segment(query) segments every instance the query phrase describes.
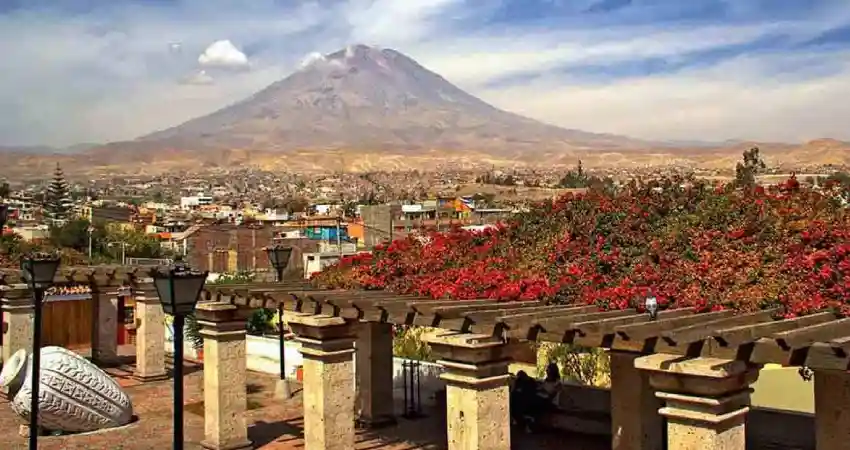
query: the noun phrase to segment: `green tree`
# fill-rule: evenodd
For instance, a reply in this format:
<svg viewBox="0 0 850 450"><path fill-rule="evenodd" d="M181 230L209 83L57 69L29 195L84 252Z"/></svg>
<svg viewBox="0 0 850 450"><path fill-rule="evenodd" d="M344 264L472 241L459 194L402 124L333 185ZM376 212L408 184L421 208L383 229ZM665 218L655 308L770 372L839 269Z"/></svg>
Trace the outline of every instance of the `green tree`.
<svg viewBox="0 0 850 450"><path fill-rule="evenodd" d="M62 223L58 222L53 224L50 228L50 241L52 245L58 248L70 248L82 253L86 253L89 247L89 227L92 229L91 236L93 252L100 250L102 244L106 239L106 231L102 224L91 224L87 219L74 219Z"/></svg>
<svg viewBox="0 0 850 450"><path fill-rule="evenodd" d="M590 186L592 182L596 180L595 178L589 176L583 169L582 161L579 159L576 169L568 171L560 181L558 186L565 188L575 189L580 188L586 188Z"/></svg>
<svg viewBox="0 0 850 450"><path fill-rule="evenodd" d="M763 172L766 168L766 164L762 159L760 155L760 151L758 147L753 147L743 153L743 160L736 165L735 172L735 186L739 187L750 188L755 187L756 181L756 176Z"/></svg>
<svg viewBox="0 0 850 450"><path fill-rule="evenodd" d="M104 236L105 240L100 243L99 253L103 255L107 255L112 259L116 261L120 259L120 253L123 247L126 257L147 258L162 258L167 256L159 241L155 238L137 230L115 229L107 229Z"/></svg>
<svg viewBox="0 0 850 450"><path fill-rule="evenodd" d="M850 186L850 174L842 171L838 171L830 175L827 179L828 182L836 182L844 186Z"/></svg>
<svg viewBox="0 0 850 450"><path fill-rule="evenodd" d="M91 228L91 240L92 258L100 262L111 263L121 263L122 250L125 257L150 258L162 258L168 256L167 252L163 249L157 239L137 230L130 230L108 227L107 223L98 221L91 223L85 219L75 219L61 223L57 223L50 227L50 241L53 246L62 249L72 249L83 254L88 254L90 234L88 229Z"/></svg>
<svg viewBox="0 0 850 450"><path fill-rule="evenodd" d="M70 193L69 185L65 179L64 174L60 166L57 163L53 179L49 185L44 198L45 202L45 209L50 219L56 222L60 222L66 220L70 214L73 203Z"/></svg>

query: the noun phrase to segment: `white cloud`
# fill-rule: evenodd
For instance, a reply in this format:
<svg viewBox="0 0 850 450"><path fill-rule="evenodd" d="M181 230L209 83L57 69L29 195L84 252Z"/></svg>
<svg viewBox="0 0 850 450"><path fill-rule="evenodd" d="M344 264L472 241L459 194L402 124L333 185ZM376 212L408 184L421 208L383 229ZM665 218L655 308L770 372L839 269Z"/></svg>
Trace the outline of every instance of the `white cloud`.
<svg viewBox="0 0 850 450"><path fill-rule="evenodd" d="M235 68L242 68L248 66L248 57L229 40L218 40L209 45L198 58L198 62L201 66L212 67Z"/></svg>
<svg viewBox="0 0 850 450"><path fill-rule="evenodd" d="M509 0L356 0L285 2L261 0L247 4L227 1L175 0L173 7L119 4L74 16L38 10L0 14L0 42L14 42L0 59L0 143L67 144L84 141L127 139L176 124L243 99L300 67L353 43L373 44L401 51L465 89L498 106L567 127L653 138L721 140L739 138L800 140L827 136L850 140L850 130L845 125L849 111L850 69L846 52L836 49L804 50L795 46L834 27L850 24L850 7L845 0L815 0L828 5L778 19L767 17L772 12L737 6L732 20L685 23L673 21L655 24L645 20L653 13L684 8L684 3L668 2L666 8L634 7L616 20L589 16L531 24L480 25ZM643 60L656 59L673 66L687 62L699 51L715 55L702 66L640 74L614 73ZM725 48L756 42L778 42L774 53L752 50L732 59L722 54ZM603 77L587 74L592 65ZM580 9L571 2L563 2L565 8Z"/></svg>
<svg viewBox="0 0 850 450"><path fill-rule="evenodd" d="M850 62L833 74L793 81L783 80L769 75L777 66L795 62L795 58L778 55L771 58L740 58L729 61L711 69L690 70L675 74L642 77L603 83L596 83L578 79L538 79L525 85L481 91L481 95L489 99L497 106L512 107L519 112L554 124L591 131L608 131L614 123L618 133L648 139L703 140L748 139L799 142L825 137L850 138L846 128L846 117L850 116L850 104L837 99L850 97ZM829 56L849 61L850 51L843 54Z"/></svg>
<svg viewBox="0 0 850 450"><path fill-rule="evenodd" d="M312 52L303 58L298 67L302 69L315 64L327 61L325 55L320 52Z"/></svg>
<svg viewBox="0 0 850 450"><path fill-rule="evenodd" d="M187 84L202 85L208 85L212 84L216 81L212 76L208 74L206 70L201 70L196 73L183 79L183 82Z"/></svg>

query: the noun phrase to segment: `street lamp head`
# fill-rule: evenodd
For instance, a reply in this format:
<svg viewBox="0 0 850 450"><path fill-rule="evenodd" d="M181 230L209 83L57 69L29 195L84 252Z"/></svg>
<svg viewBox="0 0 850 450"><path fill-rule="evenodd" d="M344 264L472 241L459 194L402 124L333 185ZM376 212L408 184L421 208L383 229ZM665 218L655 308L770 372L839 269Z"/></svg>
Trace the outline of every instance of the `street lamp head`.
<svg viewBox="0 0 850 450"><path fill-rule="evenodd" d="M47 252L37 252L27 255L21 259L21 264L22 278L29 287L34 290L45 290L53 285L57 270L61 263L61 258L57 253Z"/></svg>
<svg viewBox="0 0 850 450"><path fill-rule="evenodd" d="M651 321L657 319L658 307L657 298L653 295L651 291L650 291L645 301L645 309L649 313Z"/></svg>
<svg viewBox="0 0 850 450"><path fill-rule="evenodd" d="M172 315L179 315L184 316L193 312L206 282L208 272L194 271L186 264L178 260L173 266L153 269L151 273L157 293L165 313Z"/></svg>
<svg viewBox="0 0 850 450"><path fill-rule="evenodd" d="M286 246L278 244L265 248L271 265L276 270L281 271L286 269L289 263L290 257L293 250L292 246Z"/></svg>

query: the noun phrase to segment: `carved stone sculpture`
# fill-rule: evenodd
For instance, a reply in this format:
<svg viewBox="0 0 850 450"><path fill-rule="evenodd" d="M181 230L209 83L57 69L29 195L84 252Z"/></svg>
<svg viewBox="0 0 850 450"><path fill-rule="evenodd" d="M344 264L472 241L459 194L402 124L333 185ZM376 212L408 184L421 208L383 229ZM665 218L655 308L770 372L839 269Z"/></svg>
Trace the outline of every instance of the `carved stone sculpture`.
<svg viewBox="0 0 850 450"><path fill-rule="evenodd" d="M131 400L118 383L98 367L75 353L60 347L46 347L41 349L39 408L39 425L46 430L59 430L69 432L85 432L125 425L132 420L133 412ZM24 419L29 418L32 380L31 359L24 350L19 350L6 362L0 375L0 388L9 399L11 408Z"/></svg>

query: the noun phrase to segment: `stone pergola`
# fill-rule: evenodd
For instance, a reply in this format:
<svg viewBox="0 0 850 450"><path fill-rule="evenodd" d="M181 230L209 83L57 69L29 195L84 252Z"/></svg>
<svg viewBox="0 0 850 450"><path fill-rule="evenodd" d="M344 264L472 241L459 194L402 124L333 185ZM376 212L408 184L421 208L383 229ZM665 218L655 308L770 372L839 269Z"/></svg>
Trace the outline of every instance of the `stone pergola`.
<svg viewBox="0 0 850 450"><path fill-rule="evenodd" d="M148 274L150 269L128 266L63 267L57 274L54 282L56 286L71 285L84 285L89 287L93 303L92 332L92 360L102 364L109 364L117 360L117 345L118 297L124 295L134 295L142 303L148 304L153 300L159 307L159 302L153 289ZM0 307L3 319L2 360L7 360L17 349L25 349L29 352L32 348L33 299L32 294L22 279L20 270L0 269ZM138 306L139 315L156 314L157 309ZM158 363L160 369L160 379L165 377L164 362ZM149 296L150 300L145 301L145 293ZM163 318L160 306L159 317ZM139 339L144 340L143 332ZM143 368L145 363L139 362Z"/></svg>
<svg viewBox="0 0 850 450"><path fill-rule="evenodd" d="M312 290L301 283L208 286L197 312L204 340L205 447L215 450L249 448L246 419L246 321L252 309L283 308L304 355L304 437L307 450L348 450L354 447L355 422L377 426L394 421L393 404L385 400L392 395L392 325L421 325L445 330L428 338L445 371L442 377L447 383L447 432L449 449L510 449L510 424L508 400L508 366L517 347L536 340L610 349L611 385L612 447L616 450L655 450L664 447L665 425L668 449L740 450L745 447L745 420L750 404L751 387L764 363L811 367L815 373L816 432L817 450L843 450L850 439L850 329L850 320L825 312L794 319L776 319L776 309L738 315L730 311L698 313L688 309L662 311L656 320L634 310L600 312L593 306L556 306L535 302L498 303L491 300L450 301L375 291ZM65 269L57 279L92 283L98 318L114 317L111 296L120 285L132 287L137 303L137 379L152 380L165 378L164 316L145 269L99 268ZM31 302L22 286L14 283L16 274L3 277L4 357L18 348L31 348ZM99 319L95 354L108 355L116 339L108 339L109 328Z"/></svg>
<svg viewBox="0 0 850 450"><path fill-rule="evenodd" d="M517 346L535 340L610 349L611 360L612 449L617 450L655 450L663 447L666 426L666 449L740 450L745 447L745 419L750 407L751 386L765 363L810 367L815 371L816 435L818 450L842 450L850 439L850 373L850 320L825 312L794 319L777 319L778 309L741 314L730 311L698 313L690 309L662 311L655 320L634 310L600 312L593 306L555 306L537 302L498 303L491 300L437 300L378 291L344 291L298 290L283 285L210 287L201 312L213 307L236 311L283 307L304 354L304 402L305 444L308 450L353 448L355 411L368 417L390 417L392 404L385 401L392 386L391 341L390 331L392 324L429 326L445 330L427 338L442 365L447 386L447 437L450 450L510 449L510 425L508 391L508 367ZM355 398L352 364L357 364L359 398Z"/></svg>

